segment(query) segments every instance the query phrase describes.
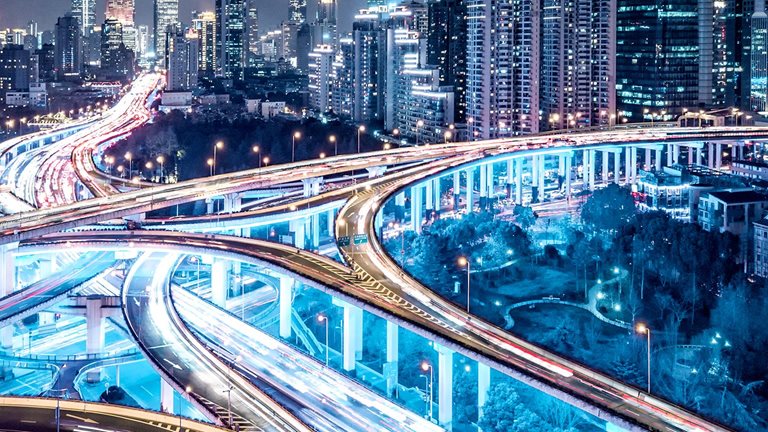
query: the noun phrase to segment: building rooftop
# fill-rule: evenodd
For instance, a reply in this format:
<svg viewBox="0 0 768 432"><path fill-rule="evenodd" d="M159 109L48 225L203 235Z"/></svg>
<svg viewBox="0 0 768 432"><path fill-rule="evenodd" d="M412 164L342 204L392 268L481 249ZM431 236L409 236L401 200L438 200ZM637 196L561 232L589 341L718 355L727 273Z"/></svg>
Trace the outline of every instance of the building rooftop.
<svg viewBox="0 0 768 432"><path fill-rule="evenodd" d="M757 192L753 190L739 190L737 191L727 190L710 192L709 195L727 204L741 204L765 201L768 201L768 196Z"/></svg>

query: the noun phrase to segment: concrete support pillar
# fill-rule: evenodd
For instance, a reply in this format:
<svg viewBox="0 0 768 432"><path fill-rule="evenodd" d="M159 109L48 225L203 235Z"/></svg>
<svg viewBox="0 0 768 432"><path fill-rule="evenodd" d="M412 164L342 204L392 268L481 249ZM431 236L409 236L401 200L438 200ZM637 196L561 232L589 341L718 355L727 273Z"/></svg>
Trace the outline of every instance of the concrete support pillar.
<svg viewBox="0 0 768 432"><path fill-rule="evenodd" d="M451 430L452 415L453 377L453 351L445 347L443 347L435 343L434 347L438 354L438 382L437 386L438 418L438 423L445 428Z"/></svg>
<svg viewBox="0 0 768 432"><path fill-rule="evenodd" d="M399 222L403 222L405 215L405 193L400 191L395 197L395 203L396 207L395 212L395 219Z"/></svg>
<svg viewBox="0 0 768 432"><path fill-rule="evenodd" d="M661 166L662 158L662 150L660 149L656 149L655 152L655 158L654 162L655 166L654 167L656 171L661 171L662 165Z"/></svg>
<svg viewBox="0 0 768 432"><path fill-rule="evenodd" d="M508 159L506 162L506 198L511 200L512 196L512 185L514 182L514 172L515 168L514 163L514 159Z"/></svg>
<svg viewBox="0 0 768 432"><path fill-rule="evenodd" d="M294 282L292 278L282 276L278 279L280 280L279 291L279 334L281 338L289 338L291 335L292 304L293 294L293 286Z"/></svg>
<svg viewBox="0 0 768 432"><path fill-rule="evenodd" d="M674 144L672 145L673 149L673 163L676 164L680 162L680 158L681 146L678 144Z"/></svg>
<svg viewBox="0 0 768 432"><path fill-rule="evenodd" d="M426 181L425 186L425 193L426 197L425 201L427 213L429 215L433 209L434 198L433 195L433 183L430 181Z"/></svg>
<svg viewBox="0 0 768 432"><path fill-rule="evenodd" d="M515 170L515 202L518 206L522 204L522 184L523 164L524 158L514 158Z"/></svg>
<svg viewBox="0 0 768 432"><path fill-rule="evenodd" d="M490 386L490 366L478 362L478 418L482 418L483 408L487 400L488 393Z"/></svg>
<svg viewBox="0 0 768 432"><path fill-rule="evenodd" d="M160 410L167 413L172 414L174 413L174 394L175 392L173 388L168 382L161 378Z"/></svg>
<svg viewBox="0 0 768 432"><path fill-rule="evenodd" d="M102 304L101 298L98 297L86 298L86 352L90 355L94 355L103 352L105 340L105 333L103 324L103 320L101 308ZM86 380L90 383L99 382L101 379L101 369L95 369L87 372Z"/></svg>
<svg viewBox="0 0 768 432"><path fill-rule="evenodd" d="M387 320L386 325L386 362L384 365L384 376L386 380L386 392L389 397L393 397L398 384L399 336L399 326Z"/></svg>
<svg viewBox="0 0 768 432"><path fill-rule="evenodd" d="M211 300L213 304L223 308L226 306L226 302L230 288L230 264L228 261L220 259L214 259L211 265Z"/></svg>
<svg viewBox="0 0 768 432"><path fill-rule="evenodd" d="M423 186L418 185L411 188L411 219L414 231L417 233L421 233L423 217L422 187Z"/></svg>
<svg viewBox="0 0 768 432"><path fill-rule="evenodd" d="M294 246L299 249L305 249L306 244L306 229L304 221L300 220L293 220L289 222L289 230L293 233L294 241Z"/></svg>
<svg viewBox="0 0 768 432"><path fill-rule="evenodd" d="M15 250L17 249L18 243L13 243L0 246L0 297L6 296L14 292L16 288Z"/></svg>
<svg viewBox="0 0 768 432"><path fill-rule="evenodd" d="M620 179L621 163L620 158L621 160L621 149L617 150L619 151L614 152L614 179L613 179L615 184L620 184Z"/></svg>
<svg viewBox="0 0 768 432"><path fill-rule="evenodd" d="M487 205L487 201L488 183L487 170L485 165L479 165L479 205L480 211L484 211Z"/></svg>
<svg viewBox="0 0 768 432"><path fill-rule="evenodd" d="M631 171L632 173L631 166L632 161L631 158L631 151L629 147L626 147L623 149L625 158L624 165L624 180L625 184L629 184L631 180Z"/></svg>
<svg viewBox="0 0 768 432"><path fill-rule="evenodd" d="M356 362L362 355L362 309L356 306L343 302L343 366L344 370L349 371L355 370Z"/></svg>
<svg viewBox="0 0 768 432"><path fill-rule="evenodd" d="M317 178L310 178L301 180L302 184L303 196L308 197L317 196L320 192L321 187L323 183L323 177Z"/></svg>
<svg viewBox="0 0 768 432"><path fill-rule="evenodd" d="M561 154L558 159L558 176L564 176L565 168L565 161L563 156Z"/></svg>
<svg viewBox="0 0 768 432"><path fill-rule="evenodd" d="M741 146L740 144L738 147L738 160L743 160L744 158L744 146L743 142Z"/></svg>
<svg viewBox="0 0 768 432"><path fill-rule="evenodd" d="M539 201L542 202L545 197L545 189L546 185L545 176L546 171L545 169L546 159L546 155L540 155L539 160L539 170L538 168L539 179L538 183L539 187Z"/></svg>
<svg viewBox="0 0 768 432"><path fill-rule="evenodd" d="M489 163L486 167L487 171L487 184L488 188L487 193L487 197L489 201L488 205L489 209L491 206L491 202L495 195L494 169L493 163Z"/></svg>
<svg viewBox="0 0 768 432"><path fill-rule="evenodd" d="M441 209L441 187L440 178L432 179L433 187L433 196L434 200L433 207L436 214L439 214Z"/></svg>
<svg viewBox="0 0 768 432"><path fill-rule="evenodd" d="M316 213L311 215L310 219L311 231L312 244L312 248L315 249L319 248L320 242L320 214Z"/></svg>
<svg viewBox="0 0 768 432"><path fill-rule="evenodd" d="M703 164L703 146L701 147L696 148L696 157L695 164L699 165Z"/></svg>
<svg viewBox="0 0 768 432"><path fill-rule="evenodd" d="M531 159L531 203L535 203L539 201L539 184L538 186L539 176L538 172L539 170L538 155L533 155Z"/></svg>
<svg viewBox="0 0 768 432"><path fill-rule="evenodd" d="M637 155L638 151L637 147L631 147L630 156L631 154L631 161L630 170L631 176L630 183L633 184L637 181L637 169L638 157Z"/></svg>
<svg viewBox="0 0 768 432"><path fill-rule="evenodd" d="M672 166L673 164L674 148L675 146L671 144L667 144L666 147L666 160L667 158L666 166Z"/></svg>
<svg viewBox="0 0 768 432"><path fill-rule="evenodd" d="M567 199L570 199L571 195L572 185L571 186L572 181L571 177L572 173L572 155L568 155L565 158L564 166L565 164L565 194Z"/></svg>
<svg viewBox="0 0 768 432"><path fill-rule="evenodd" d="M39 312L38 315L38 325L40 326L44 326L49 325L54 323L55 319L55 314L50 312Z"/></svg>
<svg viewBox="0 0 768 432"><path fill-rule="evenodd" d="M460 174L458 171L453 173L453 210L458 212L459 208L459 204L461 192Z"/></svg>
<svg viewBox="0 0 768 432"><path fill-rule="evenodd" d="M467 213L472 212L474 207L473 202L474 172L474 168L469 168L466 172L466 207Z"/></svg>
<svg viewBox="0 0 768 432"><path fill-rule="evenodd" d="M214 213L214 206L215 200L211 198L207 198L205 199L206 207L206 215L210 215Z"/></svg>
<svg viewBox="0 0 768 432"><path fill-rule="evenodd" d="M223 198L223 211L227 213L240 212L242 208L242 196L238 193L232 193L230 194L225 194Z"/></svg>
<svg viewBox="0 0 768 432"><path fill-rule="evenodd" d="M722 155L723 151L722 148L722 144L718 143L719 144L716 144L715 164L715 168L719 170L722 168Z"/></svg>
<svg viewBox="0 0 768 432"><path fill-rule="evenodd" d="M588 150L587 153L589 156L588 160L589 170L588 169L589 175L589 190L594 190L595 184L595 159L596 154L595 150Z"/></svg>
<svg viewBox="0 0 768 432"><path fill-rule="evenodd" d="M377 167L372 167L366 168L369 174L368 177L371 178L379 177L385 174L386 170L386 166L375 166Z"/></svg>
<svg viewBox="0 0 768 432"><path fill-rule="evenodd" d="M711 169L714 168L714 144L708 142L707 147L707 167Z"/></svg>
<svg viewBox="0 0 768 432"><path fill-rule="evenodd" d="M695 164L696 162L693 157L693 147L688 146L690 147L687 148L688 164Z"/></svg>
<svg viewBox="0 0 768 432"><path fill-rule="evenodd" d="M334 237L335 227L335 211L332 209L327 211L327 235L332 238ZM396 206L398 205L397 202L397 195L396 198ZM398 196L400 195L399 193Z"/></svg>
<svg viewBox="0 0 768 432"><path fill-rule="evenodd" d="M603 151L602 154L602 173L601 178L603 184L608 183L609 161L609 154L607 151Z"/></svg>
<svg viewBox="0 0 768 432"><path fill-rule="evenodd" d="M651 148L646 148L645 151L645 158L644 169L646 170L650 170L652 165L652 161Z"/></svg>

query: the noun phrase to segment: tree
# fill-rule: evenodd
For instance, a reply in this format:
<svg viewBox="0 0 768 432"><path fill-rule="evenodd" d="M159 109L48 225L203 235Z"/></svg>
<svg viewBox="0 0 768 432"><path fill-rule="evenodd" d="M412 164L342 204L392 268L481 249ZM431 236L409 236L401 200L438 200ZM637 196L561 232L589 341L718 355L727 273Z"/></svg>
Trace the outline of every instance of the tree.
<svg viewBox="0 0 768 432"><path fill-rule="evenodd" d="M538 217L531 207L528 206L516 205L513 210L513 214L515 217L515 221L525 230L527 230L536 223L536 220Z"/></svg>
<svg viewBox="0 0 768 432"><path fill-rule="evenodd" d="M507 382L495 383L489 390L488 397L483 408L483 413L477 425L485 432L524 432L544 430L549 429L543 420L536 414L528 409L520 399L518 392L513 385Z"/></svg>
<svg viewBox="0 0 768 432"><path fill-rule="evenodd" d="M581 212L582 222L596 230L604 230L613 231L629 223L636 213L636 209L633 197L628 189L620 187L615 184L609 184L607 187L597 190L590 196L582 207Z"/></svg>

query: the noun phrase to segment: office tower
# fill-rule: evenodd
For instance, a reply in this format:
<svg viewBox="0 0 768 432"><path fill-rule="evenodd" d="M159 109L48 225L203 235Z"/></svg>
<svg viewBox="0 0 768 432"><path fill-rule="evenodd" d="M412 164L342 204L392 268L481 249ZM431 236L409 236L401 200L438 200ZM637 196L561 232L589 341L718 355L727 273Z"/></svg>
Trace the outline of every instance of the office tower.
<svg viewBox="0 0 768 432"><path fill-rule="evenodd" d="M289 20L298 24L302 24L306 22L307 16L307 4L306 0L289 0Z"/></svg>
<svg viewBox="0 0 768 432"><path fill-rule="evenodd" d="M295 62L291 61L293 66L303 73L308 72L309 59L309 55L313 47L312 42L313 37L312 32L312 28L308 23L303 23L298 28L296 35L296 41Z"/></svg>
<svg viewBox="0 0 768 432"><path fill-rule="evenodd" d="M156 64L167 67L167 58L165 50L166 34L179 23L179 11L178 13L179 0L154 0L154 45Z"/></svg>
<svg viewBox="0 0 768 432"><path fill-rule="evenodd" d="M30 52L21 45L11 44L7 44L0 52L0 100L5 101L5 93L8 91L27 91L30 83L29 78Z"/></svg>
<svg viewBox="0 0 768 432"><path fill-rule="evenodd" d="M140 25L137 27L137 31L136 44L137 44L136 49L137 55L144 55L148 52L149 48L150 37L149 30L148 26L144 25Z"/></svg>
<svg viewBox="0 0 768 432"><path fill-rule="evenodd" d="M101 27L101 72L104 77L110 79L122 79L132 76L134 56L133 51L127 48L124 43L124 36L122 23L117 18L108 18Z"/></svg>
<svg viewBox="0 0 768 432"><path fill-rule="evenodd" d="M106 18L112 18L121 23L123 34L123 42L127 48L137 51L137 32L135 22L135 0L108 0L107 5Z"/></svg>
<svg viewBox="0 0 768 432"><path fill-rule="evenodd" d="M339 38L338 47L332 65L332 78L331 107L333 112L340 116L348 119L353 117L353 107L355 94L354 75L354 56L355 52L353 39L349 37Z"/></svg>
<svg viewBox="0 0 768 432"><path fill-rule="evenodd" d="M227 78L242 79L245 60L245 44L246 40L245 27L245 0L216 0L216 23L218 34L218 74Z"/></svg>
<svg viewBox="0 0 768 432"><path fill-rule="evenodd" d="M311 108L321 113L328 111L331 107L331 92L332 66L334 50L332 46L328 45L318 45L309 53L308 76L309 104Z"/></svg>
<svg viewBox="0 0 768 432"><path fill-rule="evenodd" d="M353 25L354 67L354 88L353 117L354 121L384 120L384 102L386 51L386 34L381 25L379 14L371 10L364 10L355 16Z"/></svg>
<svg viewBox="0 0 768 432"><path fill-rule="evenodd" d="M82 63L81 59L82 45L80 25L78 18L71 16L59 17L55 29L56 38L55 50L56 54L55 63L58 79L68 75L79 75L81 71L81 67Z"/></svg>
<svg viewBox="0 0 768 432"><path fill-rule="evenodd" d="M682 114L683 110L697 108L699 103L699 11L697 3L684 0L670 0L659 6L655 0L618 0L616 48L617 104L620 116L637 123L654 115L658 118L663 109L667 118Z"/></svg>
<svg viewBox="0 0 768 432"><path fill-rule="evenodd" d="M54 44L55 40L54 32L49 30L46 30L41 33L40 34L40 46L47 44Z"/></svg>
<svg viewBox="0 0 768 432"><path fill-rule="evenodd" d="M281 42L281 47L277 48L279 52L278 57L282 57L294 67L297 67L297 52L299 31L302 25L297 22L291 21L281 22L281 30L279 42Z"/></svg>
<svg viewBox="0 0 768 432"><path fill-rule="evenodd" d="M615 92L615 5L614 1L586 0L544 0L542 14L540 103L541 115L539 119L541 129L558 129L566 127L586 127L609 124L616 119Z"/></svg>
<svg viewBox="0 0 768 432"><path fill-rule="evenodd" d="M466 0L468 14L467 45L467 121L471 139L485 139L539 132L539 62L540 56L539 33L539 3L522 0Z"/></svg>
<svg viewBox="0 0 768 432"><path fill-rule="evenodd" d="M330 45L335 47L338 39L336 15L337 15L337 5L336 0L319 0L316 11L316 20L311 26L311 46L322 45Z"/></svg>
<svg viewBox="0 0 768 432"><path fill-rule="evenodd" d="M245 5L246 10L245 11L246 20L245 24L246 30L246 67L253 67L255 62L256 57L260 54L259 45L259 33L257 0L246 0Z"/></svg>
<svg viewBox="0 0 768 432"><path fill-rule="evenodd" d="M56 49L52 43L43 43L40 48L35 53L38 59L39 79L43 81L51 81L55 79L56 57Z"/></svg>
<svg viewBox="0 0 768 432"><path fill-rule="evenodd" d="M754 11L751 18L751 65L750 88L750 106L751 110L764 114L768 111L768 16L765 11L765 0L755 0Z"/></svg>
<svg viewBox="0 0 768 432"><path fill-rule="evenodd" d="M37 38L39 34L38 27L38 23L34 21L29 21L27 25L27 34L31 35Z"/></svg>
<svg viewBox="0 0 768 432"><path fill-rule="evenodd" d="M208 77L212 77L216 74L217 62L217 53L218 33L216 30L216 16L214 12L200 12L193 21L193 27L198 38L198 62L199 74Z"/></svg>
<svg viewBox="0 0 768 432"><path fill-rule="evenodd" d="M37 38L30 34L28 34L23 37L23 43L24 49L25 49L31 52L37 49L38 44L37 43Z"/></svg>
<svg viewBox="0 0 768 432"><path fill-rule="evenodd" d="M96 0L72 0L71 5L71 13L79 22L81 34L86 35L89 29L93 27L96 21L95 8Z"/></svg>
<svg viewBox="0 0 768 432"><path fill-rule="evenodd" d="M462 123L466 121L466 82L467 66L466 62L467 38L467 11L463 0L439 0L428 4L427 58L425 63L439 70L439 82L441 86L449 86L453 88L455 109L454 114L455 121Z"/></svg>
<svg viewBox="0 0 768 432"><path fill-rule="evenodd" d="M198 60L197 40L196 35L187 35L184 31L177 27L174 31L167 34L166 47L168 54L169 61L167 81L169 91L189 91L193 89L197 86L198 72L197 58Z"/></svg>

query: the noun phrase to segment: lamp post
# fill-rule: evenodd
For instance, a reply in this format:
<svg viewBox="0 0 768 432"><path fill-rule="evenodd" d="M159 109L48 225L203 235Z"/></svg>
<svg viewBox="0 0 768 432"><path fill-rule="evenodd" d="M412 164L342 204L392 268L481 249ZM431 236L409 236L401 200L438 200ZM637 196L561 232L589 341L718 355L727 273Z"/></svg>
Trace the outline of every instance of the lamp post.
<svg viewBox="0 0 768 432"><path fill-rule="evenodd" d="M164 172L164 165L165 159L163 155L159 155L156 160L160 165L160 177L159 182L163 184Z"/></svg>
<svg viewBox="0 0 768 432"><path fill-rule="evenodd" d="M421 128L423 127L424 123L424 121L422 120L418 120L416 124L417 128L416 129L417 135L416 146L418 146L420 142L421 134Z"/></svg>
<svg viewBox="0 0 768 432"><path fill-rule="evenodd" d="M301 133L297 131L293 133L292 138L292 157L291 161L295 163L295 146L296 140L301 138Z"/></svg>
<svg viewBox="0 0 768 432"><path fill-rule="evenodd" d="M467 313L470 314L470 270L471 266L470 264L470 260L463 256L458 259L458 264L463 267L466 266L467 270Z"/></svg>
<svg viewBox="0 0 768 432"><path fill-rule="evenodd" d="M451 137L452 137L452 133L449 131L445 131L444 134L444 143L448 143Z"/></svg>
<svg viewBox="0 0 768 432"><path fill-rule="evenodd" d="M366 129L364 125L360 125L358 128L357 133L357 153L359 154L361 151L361 135Z"/></svg>
<svg viewBox="0 0 768 432"><path fill-rule="evenodd" d="M325 345L326 343L325 352L325 364L327 368L329 365L329 319L327 315L322 314L318 314L317 319L319 322L323 322L325 325Z"/></svg>
<svg viewBox="0 0 768 432"><path fill-rule="evenodd" d="M213 148L213 152L212 173L216 174L217 151L217 149L223 148L223 142L221 141L217 141L219 142L216 142Z"/></svg>
<svg viewBox="0 0 768 432"><path fill-rule="evenodd" d="M151 181L153 176L152 175L153 165L152 161L147 161L145 164L145 168L149 171L150 176L149 174L148 180L150 180Z"/></svg>
<svg viewBox="0 0 768 432"><path fill-rule="evenodd" d="M214 161L213 158L209 158L207 161L208 167L209 165L210 176L213 176L214 173L213 172Z"/></svg>
<svg viewBox="0 0 768 432"><path fill-rule="evenodd" d="M270 162L270 158L267 156L263 158L263 163L266 168Z"/></svg>
<svg viewBox="0 0 768 432"><path fill-rule="evenodd" d="M338 145L337 140L335 135L330 135L328 139L330 143L334 145L334 156L337 156L338 154Z"/></svg>
<svg viewBox="0 0 768 432"><path fill-rule="evenodd" d="M647 391L650 395L651 389L651 332L649 327L644 323L641 322L636 324L635 329L637 333L646 335L647 343Z"/></svg>
<svg viewBox="0 0 768 432"><path fill-rule="evenodd" d="M425 373L429 371L428 400L427 398L428 407L427 411L428 419L431 421L433 417L432 415L433 397L433 390L434 370L431 364L424 360L421 364L421 368Z"/></svg>
<svg viewBox="0 0 768 432"><path fill-rule="evenodd" d="M252 148L253 152L256 153L258 161L258 168L261 168L261 159L259 151L260 153L260 148L258 145L254 145Z"/></svg>
<svg viewBox="0 0 768 432"><path fill-rule="evenodd" d="M129 170L128 177L131 178L132 176L132 161L133 157L130 151L125 153L125 157L128 161L129 159Z"/></svg>

